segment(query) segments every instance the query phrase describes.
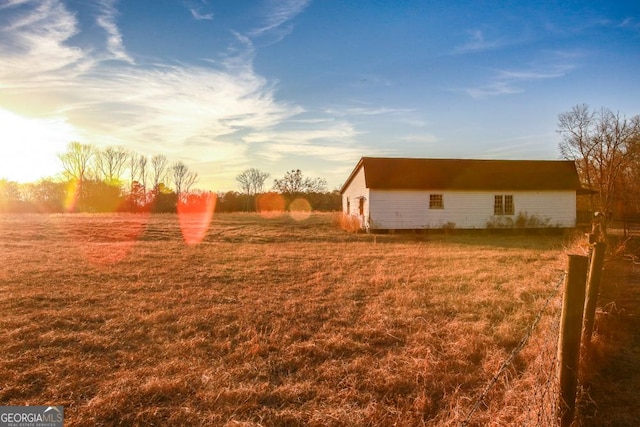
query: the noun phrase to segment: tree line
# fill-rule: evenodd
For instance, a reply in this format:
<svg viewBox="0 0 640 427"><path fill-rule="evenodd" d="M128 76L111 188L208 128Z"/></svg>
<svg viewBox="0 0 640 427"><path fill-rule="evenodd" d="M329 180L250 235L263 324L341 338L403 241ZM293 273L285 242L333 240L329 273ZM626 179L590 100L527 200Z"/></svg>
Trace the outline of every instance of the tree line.
<svg viewBox="0 0 640 427"><path fill-rule="evenodd" d="M300 169L294 169L286 172L282 178L274 179L271 191L265 191L265 184L270 174L252 167L240 173L236 178L241 191L231 191L218 194L217 210L221 212L230 212L241 211L254 212L262 210L284 210L283 207L290 210L303 209L312 209L318 211L335 211L341 209L341 196L338 190L328 192L326 179L305 177ZM305 200L308 206L303 206L295 201Z"/></svg>
<svg viewBox="0 0 640 427"><path fill-rule="evenodd" d="M301 170L291 170L281 179L275 179L271 191L265 191L265 182L270 175L255 168L245 170L236 177L241 192L233 191L216 193L193 189L198 180L198 174L181 161L171 163L165 155L158 155L149 157L117 147L107 147L101 150L92 145L71 142L64 153L58 155L62 170L60 179L45 178L35 183L21 184L0 178L0 212L45 212L49 213L66 212L176 212L178 204L199 204L204 198L217 198L216 212L254 211L264 209L287 209L294 200L303 197L308 203L310 210L336 210L340 208L340 197L338 192L327 192L325 179L303 177ZM281 202L276 206L258 203L263 195L278 195Z"/></svg>

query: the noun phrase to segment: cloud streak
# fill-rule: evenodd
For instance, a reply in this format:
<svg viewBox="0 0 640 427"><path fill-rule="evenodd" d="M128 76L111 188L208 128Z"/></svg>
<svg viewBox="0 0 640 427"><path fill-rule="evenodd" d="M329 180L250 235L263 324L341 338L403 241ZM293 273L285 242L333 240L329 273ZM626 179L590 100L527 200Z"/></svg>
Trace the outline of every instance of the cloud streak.
<svg viewBox="0 0 640 427"><path fill-rule="evenodd" d="M371 107L368 106L364 107L355 107L333 108L326 109L326 113L331 115L338 116L367 116L388 115L405 113L409 113L414 110L408 109L402 109L383 107Z"/></svg>
<svg viewBox="0 0 640 427"><path fill-rule="evenodd" d="M79 48L68 45L67 41L78 33L77 21L73 13L69 12L60 1L35 2L27 1L14 1L3 5L3 12L0 16L0 38L4 41L0 46L0 81L5 88L10 81L13 86L29 87L53 81L63 82L72 79L79 69L89 65L91 61L86 58L86 53ZM24 11L21 5L32 6L30 10Z"/></svg>
<svg viewBox="0 0 640 427"><path fill-rule="evenodd" d="M477 99L499 96L517 94L525 91L526 85L538 81L556 79L564 77L578 66L574 61L581 55L575 53L565 52L553 52L550 59L528 67L519 69L503 70L498 70L487 83L470 88L466 88L458 91L465 93L471 97Z"/></svg>
<svg viewBox="0 0 640 427"><path fill-rule="evenodd" d="M279 40L292 32L292 27L282 29L283 25L290 21L298 15L310 4L310 0L268 0L268 10L265 18L263 24L250 32L250 37L256 37L265 35L276 32L280 33Z"/></svg>
<svg viewBox="0 0 640 427"><path fill-rule="evenodd" d="M215 14L211 12L207 13L202 12L202 6L194 1L184 1L183 3L185 7L189 10L193 18L199 21L204 20L213 20ZM205 0L201 0L201 3L205 5L207 4Z"/></svg>
<svg viewBox="0 0 640 427"><path fill-rule="evenodd" d="M123 44L122 36L116 23L117 13L115 6L115 0L99 0L98 4L100 12L96 20L97 25L104 29L107 34L107 49L112 58L133 64L133 60L126 51Z"/></svg>
<svg viewBox="0 0 640 427"><path fill-rule="evenodd" d="M174 66L164 65L145 70L122 68L115 73L112 67L109 73L94 73L82 77L74 89L75 104L67 106L66 113L72 123L99 135L104 135L102 142L106 144L126 144L144 152L156 151L206 160L217 159L216 147L223 141L233 140L240 145L244 142L243 133L270 128L277 125L300 112L299 107L276 101L271 87L267 81L244 67L239 69ZM136 88L135 94L131 94L131 86Z"/></svg>
<svg viewBox="0 0 640 427"><path fill-rule="evenodd" d="M257 156L274 161L291 154L313 157L326 160L341 160L351 162L356 158L355 152L363 152L354 139L359 133L350 122L343 120L324 119L311 122L307 121L294 119L287 122L287 127L278 126L268 130L251 133L244 138L248 143L255 146Z"/></svg>
<svg viewBox="0 0 640 427"><path fill-rule="evenodd" d="M468 31L469 39L467 42L455 48L453 52L455 54L460 54L475 53L499 49L512 43L506 40L500 39L493 39L491 40L487 39L484 31L477 29Z"/></svg>
<svg viewBox="0 0 640 427"><path fill-rule="evenodd" d="M215 14L211 13L202 13L198 10L190 7L190 11L195 20L212 20Z"/></svg>

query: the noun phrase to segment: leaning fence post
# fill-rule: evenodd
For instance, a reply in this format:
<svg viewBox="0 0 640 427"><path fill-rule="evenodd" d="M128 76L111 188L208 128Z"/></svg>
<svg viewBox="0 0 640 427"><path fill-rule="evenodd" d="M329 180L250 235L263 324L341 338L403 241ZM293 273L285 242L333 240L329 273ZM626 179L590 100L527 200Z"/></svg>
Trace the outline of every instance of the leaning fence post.
<svg viewBox="0 0 640 427"><path fill-rule="evenodd" d="M584 312L584 324L583 339L586 347L590 346L595 320L596 306L602 274L605 250L606 245L602 242L597 242L594 247L591 256L587 285L587 290L585 307Z"/></svg>
<svg viewBox="0 0 640 427"><path fill-rule="evenodd" d="M558 415L561 427L568 427L572 422L575 411L575 400L578 381L578 372L584 303L588 261L587 256L575 255L569 255L568 266L568 273L565 278L563 304L561 318L558 351L559 377L559 393L557 405Z"/></svg>

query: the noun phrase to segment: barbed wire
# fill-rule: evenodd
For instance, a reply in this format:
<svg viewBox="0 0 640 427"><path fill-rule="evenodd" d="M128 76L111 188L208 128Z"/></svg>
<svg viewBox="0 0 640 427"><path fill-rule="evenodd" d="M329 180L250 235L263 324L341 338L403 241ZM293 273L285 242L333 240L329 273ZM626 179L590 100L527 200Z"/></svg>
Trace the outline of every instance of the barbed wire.
<svg viewBox="0 0 640 427"><path fill-rule="evenodd" d="M469 425L471 418L481 405L483 404L486 397L502 375L513 362L516 357L523 349L535 330L550 302L557 294L558 290L564 281L567 272L562 272L555 285L553 290L547 298L542 307L537 314L529 328L516 347L512 351L502 364L494 376L486 385L476 402L471 409L464 420L461 424L461 427L465 427Z"/></svg>
<svg viewBox="0 0 640 427"><path fill-rule="evenodd" d="M533 388L533 396L528 399L527 411L522 425L528 427L545 427L552 426L557 424L557 409L556 404L559 391L559 386L557 374L558 348L558 340L560 332L561 311L554 316L545 334L545 344L538 351L538 356L535 361L536 370L541 380L538 386Z"/></svg>

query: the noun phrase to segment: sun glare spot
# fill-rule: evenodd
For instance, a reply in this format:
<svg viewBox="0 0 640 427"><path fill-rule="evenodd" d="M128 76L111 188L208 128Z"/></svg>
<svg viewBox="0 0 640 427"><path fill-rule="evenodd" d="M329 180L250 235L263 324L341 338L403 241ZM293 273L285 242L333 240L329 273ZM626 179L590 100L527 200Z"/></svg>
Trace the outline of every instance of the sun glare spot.
<svg viewBox="0 0 640 427"><path fill-rule="evenodd" d="M289 204L289 211L290 215L294 220L299 221L305 220L309 218L311 214L311 205L306 199L302 198L298 198L294 200Z"/></svg>
<svg viewBox="0 0 640 427"><path fill-rule="evenodd" d="M0 158L0 178L5 178L12 181L23 182L32 182L44 177L54 175L59 172L59 163L57 154L63 151L67 143L79 138L72 126L62 119L44 119L24 117L0 108L0 129L2 133L3 145L3 152Z"/></svg>
<svg viewBox="0 0 640 427"><path fill-rule="evenodd" d="M72 180L67 184L65 200L64 201L64 208L66 212L74 212L76 208L79 194L79 188L78 181Z"/></svg>
<svg viewBox="0 0 640 427"><path fill-rule="evenodd" d="M209 228L214 214L217 198L216 193L208 193L197 195L190 195L187 200L179 200L177 208L179 224L185 242L189 245L196 245L202 242Z"/></svg>
<svg viewBox="0 0 640 427"><path fill-rule="evenodd" d="M256 201L257 209L258 213L265 218L274 218L282 215L285 209L285 201L282 195L275 193L265 193L259 195Z"/></svg>

